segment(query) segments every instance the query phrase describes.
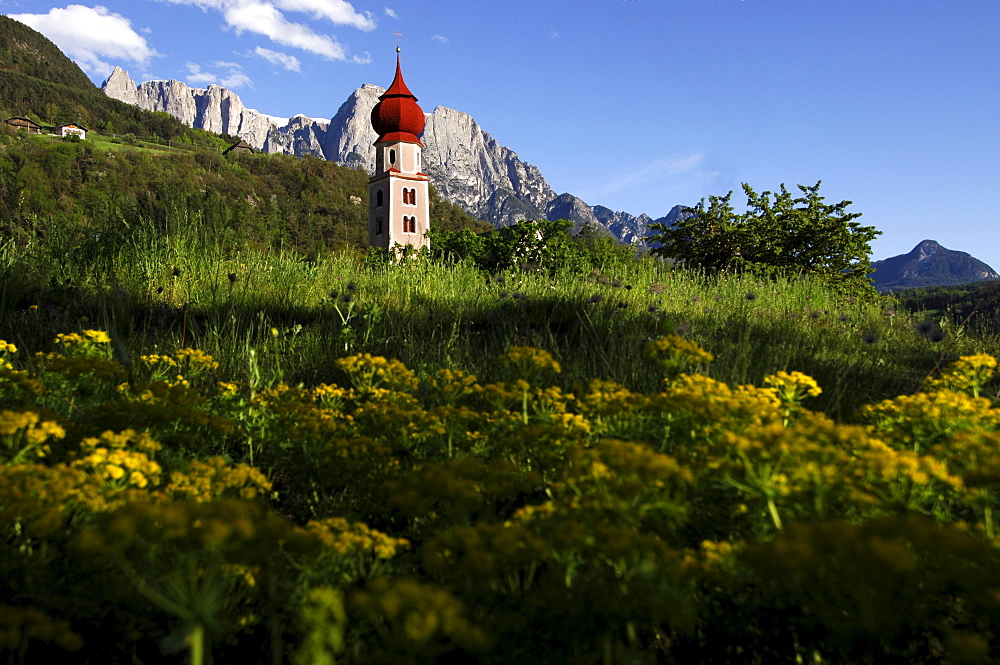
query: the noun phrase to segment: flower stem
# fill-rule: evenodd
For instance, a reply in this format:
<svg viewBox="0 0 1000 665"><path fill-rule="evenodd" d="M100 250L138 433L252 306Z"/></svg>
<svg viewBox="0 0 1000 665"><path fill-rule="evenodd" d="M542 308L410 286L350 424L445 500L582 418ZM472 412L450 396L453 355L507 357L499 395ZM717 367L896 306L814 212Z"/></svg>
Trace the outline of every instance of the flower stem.
<svg viewBox="0 0 1000 665"><path fill-rule="evenodd" d="M777 530L782 530L782 523L775 503L772 497L768 497L767 502L768 508L773 522Z"/></svg>
<svg viewBox="0 0 1000 665"><path fill-rule="evenodd" d="M191 665L203 665L204 661L205 633L204 627L200 622L196 622L193 626L188 638Z"/></svg>

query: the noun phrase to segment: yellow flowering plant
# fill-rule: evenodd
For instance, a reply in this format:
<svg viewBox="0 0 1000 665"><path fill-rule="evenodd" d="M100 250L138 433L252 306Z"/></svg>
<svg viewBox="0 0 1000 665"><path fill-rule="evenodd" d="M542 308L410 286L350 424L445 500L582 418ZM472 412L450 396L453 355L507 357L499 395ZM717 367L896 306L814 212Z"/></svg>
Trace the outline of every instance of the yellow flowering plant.
<svg viewBox="0 0 1000 665"><path fill-rule="evenodd" d="M338 359L335 363L338 368L347 374L351 383L360 395L366 397L380 394L376 391L381 388L391 391L410 392L416 389L419 383L415 374L399 361L394 359L390 360L382 357L365 353Z"/></svg>
<svg viewBox="0 0 1000 665"><path fill-rule="evenodd" d="M573 446L568 452L566 470L550 489L555 508L571 519L603 522L631 526L645 532L669 536L686 521L690 505L690 492L694 479L693 473L671 456L659 453L643 443L606 439L591 446Z"/></svg>
<svg viewBox="0 0 1000 665"><path fill-rule="evenodd" d="M956 491L953 495L958 506L969 507L983 520L983 529L988 539L996 542L997 535L994 523L994 509L1000 505L1000 432L988 432L973 430L958 433L946 441L940 442L929 449L927 454L946 463L949 472L961 479L961 484L953 481Z"/></svg>
<svg viewBox="0 0 1000 665"><path fill-rule="evenodd" d="M987 383L997 374L998 361L994 356L983 353L961 357L946 367L937 378L930 380L927 385L928 390L947 390L967 393L975 397L979 397Z"/></svg>
<svg viewBox="0 0 1000 665"><path fill-rule="evenodd" d="M1000 409L995 409L989 399L951 390L944 389L901 396L863 407L859 414L874 432L893 446L911 448L915 453L942 442L959 432L972 430L995 431L1000 427Z"/></svg>
<svg viewBox="0 0 1000 665"><path fill-rule="evenodd" d="M162 445L146 434L128 430L116 433L109 430L96 437L89 437L82 440L79 446L79 458L72 462L71 466L83 469L101 478L110 489L119 491L127 488L154 489L160 484L162 468L153 458L162 449Z"/></svg>
<svg viewBox="0 0 1000 665"><path fill-rule="evenodd" d="M683 372L699 368L714 361L714 355L695 342L687 340L678 335L667 335L650 342L643 350L643 356L657 363L667 375L668 380Z"/></svg>
<svg viewBox="0 0 1000 665"><path fill-rule="evenodd" d="M319 520L310 520L305 527L306 531L317 538L321 546L318 553L299 563L304 575L303 584L335 583L339 586L355 584L365 579L373 577L383 568L384 564L410 548L410 542L406 539L393 537L370 527L363 523L350 521L342 517L330 517Z"/></svg>
<svg viewBox="0 0 1000 665"><path fill-rule="evenodd" d="M427 383L433 392L434 401L448 405L456 404L465 398L476 394L479 389L476 376L459 369L441 369L430 376Z"/></svg>
<svg viewBox="0 0 1000 665"><path fill-rule="evenodd" d="M557 373L562 371L560 363L554 359L550 353L544 350L525 346L515 346L509 348L506 353L497 358L497 363L502 366L509 367L517 378L530 383L538 373L546 371Z"/></svg>
<svg viewBox="0 0 1000 665"><path fill-rule="evenodd" d="M0 604L0 652L11 654L19 654L23 663L33 643L57 646L64 651L74 652L79 650L84 644L80 635L72 630L69 622L60 619L56 619L39 609L31 607L18 607Z"/></svg>
<svg viewBox="0 0 1000 665"><path fill-rule="evenodd" d="M3 409L0 413L0 440L4 444L0 454L5 462L12 464L18 464L43 458L52 452L46 441L59 440L67 436L64 427L54 420L43 420L39 414L33 411L18 412Z"/></svg>
<svg viewBox="0 0 1000 665"><path fill-rule="evenodd" d="M806 398L815 397L821 394L822 390L814 379L800 372L795 371L791 372L781 371L775 374L766 376L763 382L773 389L784 410L784 421L786 425L792 415L798 411Z"/></svg>
<svg viewBox="0 0 1000 665"><path fill-rule="evenodd" d="M8 357L17 353L17 348L15 345L4 340L0 340L0 369L4 369L9 370L13 369L13 365L9 362Z"/></svg>
<svg viewBox="0 0 1000 665"><path fill-rule="evenodd" d="M452 651L470 653L484 652L492 643L491 635L468 619L469 611L461 600L449 592L435 585L408 578L378 577L349 596L348 614L368 623L379 637L372 645L376 662L399 662L417 657L432 660Z"/></svg>

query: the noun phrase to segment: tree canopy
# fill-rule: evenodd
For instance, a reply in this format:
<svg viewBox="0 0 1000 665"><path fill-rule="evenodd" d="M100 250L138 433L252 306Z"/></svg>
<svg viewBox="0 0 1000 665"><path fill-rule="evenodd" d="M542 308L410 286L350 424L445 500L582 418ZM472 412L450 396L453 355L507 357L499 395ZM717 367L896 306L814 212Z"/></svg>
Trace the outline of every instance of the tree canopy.
<svg viewBox="0 0 1000 665"><path fill-rule="evenodd" d="M778 192L757 192L744 182L742 188L747 197L747 211L738 214L731 205L732 191L723 196L712 196L685 210L686 215L672 224L653 224L650 228L659 232L646 238L654 254L714 273L726 271L747 270L765 273L816 274L828 277L834 285L849 290L870 288L867 275L871 272L870 242L881 233L872 226L863 226L855 221L862 213L846 211L852 201L828 204L819 193L821 181L812 186L798 185L801 195L795 196L782 184Z"/></svg>

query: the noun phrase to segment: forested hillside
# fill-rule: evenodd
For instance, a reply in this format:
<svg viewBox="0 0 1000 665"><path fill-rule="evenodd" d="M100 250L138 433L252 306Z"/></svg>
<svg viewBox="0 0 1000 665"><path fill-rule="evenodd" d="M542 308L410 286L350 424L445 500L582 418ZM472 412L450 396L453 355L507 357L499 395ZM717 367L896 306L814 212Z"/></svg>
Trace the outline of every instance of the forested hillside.
<svg viewBox="0 0 1000 665"><path fill-rule="evenodd" d="M318 160L259 155L224 157L221 153L234 139L186 127L167 114L147 112L107 97L47 38L19 22L0 15L0 115L25 115L46 126L76 121L91 130L86 141L76 143L25 135L4 125L0 137L0 232L17 240L32 237L63 243L67 252L84 237L117 237L140 225L157 224L166 231L179 225L200 225L209 233L230 237L232 243L290 247L306 252L367 246L367 174ZM486 228L433 193L432 214L437 229Z"/></svg>
<svg viewBox="0 0 1000 665"><path fill-rule="evenodd" d="M152 114L109 98L90 82L87 76L50 41L29 27L5 16L0 16L0 113L5 118L14 115L28 116L42 124L54 125L75 122L104 133L131 134L143 137L158 137L164 140L176 139L192 131L164 112Z"/></svg>
<svg viewBox="0 0 1000 665"><path fill-rule="evenodd" d="M8 128L0 136L0 232L13 239L59 235L66 243L94 233L118 235L138 226L153 223L167 231L180 225L200 225L209 233L230 237L233 244L291 247L308 253L324 249L359 248L367 245L367 174L317 159L264 154L228 156L210 148L148 149L93 140L73 141L24 134ZM477 223L436 195L432 195L432 215L438 228L457 228Z"/></svg>
<svg viewBox="0 0 1000 665"><path fill-rule="evenodd" d="M991 334L1000 333L1000 283L993 281L972 283L955 286L929 287L909 289L894 294L907 309L916 312L925 312L947 318L954 324L964 324L968 328Z"/></svg>

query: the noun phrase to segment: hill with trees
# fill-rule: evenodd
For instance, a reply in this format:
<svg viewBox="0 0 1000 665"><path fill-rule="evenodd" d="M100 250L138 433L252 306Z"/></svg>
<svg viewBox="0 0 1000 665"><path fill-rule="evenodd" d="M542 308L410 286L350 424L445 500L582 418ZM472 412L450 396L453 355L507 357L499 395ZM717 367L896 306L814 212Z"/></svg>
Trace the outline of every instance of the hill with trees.
<svg viewBox="0 0 1000 665"><path fill-rule="evenodd" d="M0 113L5 117L17 115L26 116L44 125L56 125L74 122L106 134L132 134L142 137L156 137L165 141L185 136L196 137L189 129L166 113L151 114L109 98L93 85L87 76L49 40L33 29L5 16L0 16Z"/></svg>
<svg viewBox="0 0 1000 665"><path fill-rule="evenodd" d="M1000 335L1000 281L992 280L950 286L924 287L902 290L893 294L906 309L937 318L943 318L955 325L961 325L980 334Z"/></svg>
<svg viewBox="0 0 1000 665"><path fill-rule="evenodd" d="M367 246L367 174L313 158L301 159L277 155L221 155L235 139L186 127L166 113L144 111L105 96L51 41L19 22L0 15L0 114L26 116L45 126L76 122L89 128L87 141L60 140L47 136L31 136L3 124L0 135L0 231L19 244L29 237L46 238L48 243L60 242L66 251L88 237L119 238L140 226L151 225L166 230L192 225L236 244L287 247L311 254L326 249L361 248ZM432 191L431 211L437 229L489 229Z"/></svg>
<svg viewBox="0 0 1000 665"><path fill-rule="evenodd" d="M313 158L258 154L223 155L217 150L225 141L206 134L199 141L216 145L216 149L187 145L181 138L178 149L154 144L126 145L105 142L92 133L85 142L24 134L8 127L0 135L0 225L5 236L19 241L34 235L69 243L98 234L111 239L148 223L167 231L183 226L201 227L236 245L249 244L264 247L286 246L306 253L329 249L361 248L367 245L367 174ZM483 227L434 193L432 197L432 214L439 228Z"/></svg>

